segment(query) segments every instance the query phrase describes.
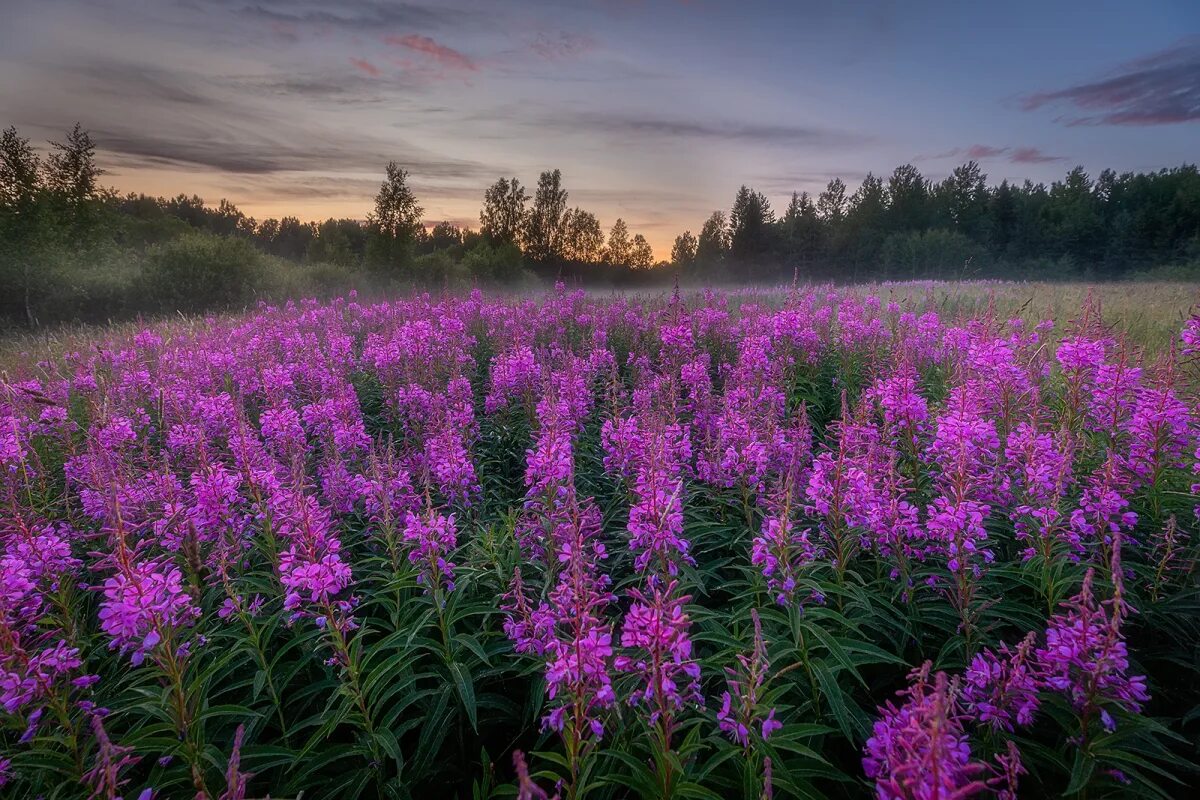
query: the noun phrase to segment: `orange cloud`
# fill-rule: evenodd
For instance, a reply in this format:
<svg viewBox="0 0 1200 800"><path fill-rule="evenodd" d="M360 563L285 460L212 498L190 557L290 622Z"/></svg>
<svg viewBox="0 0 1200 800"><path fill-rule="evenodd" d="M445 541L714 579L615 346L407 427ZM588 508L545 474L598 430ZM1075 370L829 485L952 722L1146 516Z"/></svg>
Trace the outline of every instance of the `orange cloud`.
<svg viewBox="0 0 1200 800"><path fill-rule="evenodd" d="M478 71L478 65L463 53L441 44L429 37L413 34L401 36L389 35L383 40L388 44L395 45L418 52L432 59L443 66L452 69L466 71Z"/></svg>

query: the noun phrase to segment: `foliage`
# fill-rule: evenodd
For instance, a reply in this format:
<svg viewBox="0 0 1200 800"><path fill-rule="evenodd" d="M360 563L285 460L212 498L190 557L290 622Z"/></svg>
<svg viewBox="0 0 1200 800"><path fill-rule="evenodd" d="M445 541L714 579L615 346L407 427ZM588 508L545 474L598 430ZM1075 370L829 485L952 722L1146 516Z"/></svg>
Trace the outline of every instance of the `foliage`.
<svg viewBox="0 0 1200 800"><path fill-rule="evenodd" d="M261 280L263 258L253 246L242 240L195 233L153 247L148 253L144 279L150 292L162 302L165 310L195 311L243 304L252 297Z"/></svg>
<svg viewBox="0 0 1200 800"><path fill-rule="evenodd" d="M1093 301L1039 325L995 315L995 295L978 310L832 289L599 298L559 288L541 299L421 295L369 305L352 298L264 306L249 314L138 327L47 360L30 357L0 375L0 786L16 797L595 797L720 797L1179 796L1194 782L1200 699L1196 401L1200 316L1187 319L1174 347L1147 352L1113 334ZM210 264L225 264L227 237L189 240ZM417 261L424 269L454 268L441 249Z"/></svg>
<svg viewBox="0 0 1200 800"><path fill-rule="evenodd" d="M912 164L900 165L886 178L869 173L854 190L835 177L820 193L795 192L778 215L766 194L741 185L728 211L713 211L694 238L688 231L677 238L669 262L656 260L647 237L621 218L609 227L584 208L570 208L561 170L543 170L531 196L517 177L501 178L484 190L477 232L448 220L426 220L405 168L389 161L367 220L303 221L293 216L256 220L225 198L213 204L194 194L163 198L119 193L99 185L103 175L94 158L102 145L78 124L43 155L11 126L0 137L0 321L32 328L45 323L188 309L216 310L254 298L294 298L337 290L497 283L528 278L612 287L803 282L995 277L1049 280L1140 278L1147 274L1185 277L1200 253L1200 173L1193 164L1136 175L1105 170L1093 177L1078 166L1054 183L991 184L979 164L971 160L940 181L929 180ZM265 282L227 288L207 307L201 297L176 307L172 294L150 296L154 281L124 279L150 263L152 250L197 233L237 240L284 261L270 264Z"/></svg>

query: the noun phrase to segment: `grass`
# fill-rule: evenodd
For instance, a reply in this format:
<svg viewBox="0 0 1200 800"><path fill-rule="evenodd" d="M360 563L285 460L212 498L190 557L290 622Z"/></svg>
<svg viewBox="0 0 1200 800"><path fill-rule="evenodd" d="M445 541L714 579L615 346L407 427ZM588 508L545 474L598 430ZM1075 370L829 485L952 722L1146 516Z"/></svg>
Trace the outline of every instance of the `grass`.
<svg viewBox="0 0 1200 800"><path fill-rule="evenodd" d="M990 308L995 317L1002 320L1019 317L1032 324L1045 319L1054 319L1060 332L1066 322L1076 319L1087 304L1092 303L1114 334L1127 337L1151 356L1162 353L1178 341L1179 330L1200 301L1200 282L1154 281L1091 284L1080 282L944 281L861 283L855 290L918 311L932 310L947 319L979 317ZM107 342L121 342L148 324L166 332L184 330L204 324L204 317L178 316L150 322L126 321L103 325L60 325L33 332L0 333L0 372L17 377L41 360L57 359L66 353L83 351ZM780 288L742 289L742 301L779 302L786 294ZM662 291L631 293L648 296L662 295Z"/></svg>

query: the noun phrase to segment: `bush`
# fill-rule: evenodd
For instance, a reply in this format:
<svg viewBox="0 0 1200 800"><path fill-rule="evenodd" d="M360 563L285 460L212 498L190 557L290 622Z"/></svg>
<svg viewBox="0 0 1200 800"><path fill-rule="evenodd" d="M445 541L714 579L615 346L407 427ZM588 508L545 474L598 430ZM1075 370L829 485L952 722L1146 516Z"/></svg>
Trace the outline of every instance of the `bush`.
<svg viewBox="0 0 1200 800"><path fill-rule="evenodd" d="M61 252L54 261L46 294L41 304L41 320L45 322L71 320L99 322L132 316L155 309L147 304L147 299L138 291L143 265L138 254L124 249L111 247L98 249L82 254L75 252Z"/></svg>
<svg viewBox="0 0 1200 800"><path fill-rule="evenodd" d="M422 285L437 288L451 288L469 285L471 275L462 262L457 262L445 251L436 251L416 258L413 263L413 279Z"/></svg>
<svg viewBox="0 0 1200 800"><path fill-rule="evenodd" d="M481 281L510 284L517 282L523 271L522 253L517 245L510 243L493 246L483 240L464 254L461 264L472 276Z"/></svg>
<svg viewBox="0 0 1200 800"><path fill-rule="evenodd" d="M347 293L352 289L364 290L374 286L377 281L360 268L329 262L319 262L297 265L290 262L282 261L280 266L289 273L291 279L286 285L286 290L280 296L294 297L301 296L314 296L328 297ZM276 288L272 294L280 294Z"/></svg>
<svg viewBox="0 0 1200 800"><path fill-rule="evenodd" d="M148 252L143 280L148 296L160 309L195 312L240 305L250 301L263 286L267 271L263 254L246 240L201 233L193 233L154 247Z"/></svg>

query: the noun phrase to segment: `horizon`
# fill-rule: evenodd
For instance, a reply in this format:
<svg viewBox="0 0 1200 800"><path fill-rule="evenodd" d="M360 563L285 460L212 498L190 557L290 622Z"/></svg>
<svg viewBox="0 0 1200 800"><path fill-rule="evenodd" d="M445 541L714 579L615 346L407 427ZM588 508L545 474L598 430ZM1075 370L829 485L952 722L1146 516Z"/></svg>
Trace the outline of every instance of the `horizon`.
<svg viewBox="0 0 1200 800"><path fill-rule="evenodd" d="M0 88L4 120L44 146L79 121L94 134L106 183L123 192L200 195L212 205L224 197L254 217L366 218L389 159L406 168L429 225L444 220L476 229L484 189L497 178L515 176L531 188L542 170L561 168L569 204L596 213L606 231L619 216L651 242L657 260L667 257L675 234L697 230L713 209L727 210L740 184L762 190L779 213L793 190L816 194L835 176L853 190L868 172L883 176L907 162L935 181L969 158L979 161L990 183L1058 180L1072 167L1144 172L1196 161L1195 123L1200 120L1200 7L1179 1L1145 4L1011 4L1001 15L989 9L869 2L850 9L806 2L769 16L755 12L764 3L579 1L567 7L531 0L493 9L487 4L355 0L328 11L319 3L178 0L148 9L132 0L44 5L18 0L0 37L0 66L12 79Z"/></svg>

